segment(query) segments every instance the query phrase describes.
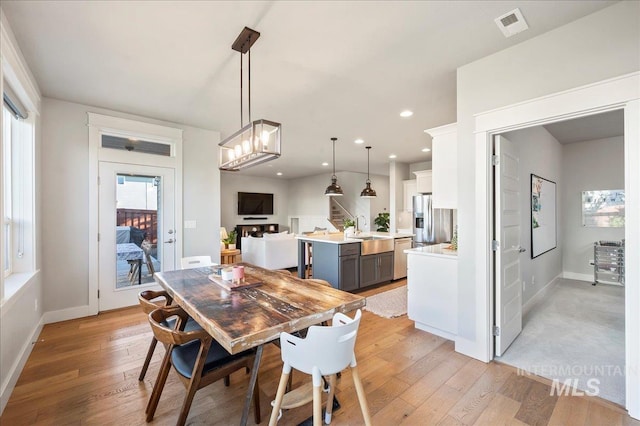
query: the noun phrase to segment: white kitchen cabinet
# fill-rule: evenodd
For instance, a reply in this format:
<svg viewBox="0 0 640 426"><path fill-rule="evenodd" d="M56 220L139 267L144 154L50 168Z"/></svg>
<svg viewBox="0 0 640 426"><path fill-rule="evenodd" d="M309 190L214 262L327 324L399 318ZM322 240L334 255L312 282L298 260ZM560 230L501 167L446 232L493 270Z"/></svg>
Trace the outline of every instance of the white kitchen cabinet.
<svg viewBox="0 0 640 426"><path fill-rule="evenodd" d="M432 170L425 170L423 171L417 171L413 173L416 175L417 189L417 193L432 193Z"/></svg>
<svg viewBox="0 0 640 426"><path fill-rule="evenodd" d="M416 323L414 327L454 341L457 332L457 255L429 254L423 251L437 250L439 246L428 246L417 249L407 250L408 317Z"/></svg>
<svg viewBox="0 0 640 426"><path fill-rule="evenodd" d="M408 212L413 212L413 196L418 195L417 186L417 182L415 178L411 180L403 180L404 198L404 210Z"/></svg>
<svg viewBox="0 0 640 426"><path fill-rule="evenodd" d="M455 123L426 130L424 131L432 136L432 185L433 193L432 202L434 208L449 209L457 209L458 180L457 175L458 171L457 162L457 123Z"/></svg>

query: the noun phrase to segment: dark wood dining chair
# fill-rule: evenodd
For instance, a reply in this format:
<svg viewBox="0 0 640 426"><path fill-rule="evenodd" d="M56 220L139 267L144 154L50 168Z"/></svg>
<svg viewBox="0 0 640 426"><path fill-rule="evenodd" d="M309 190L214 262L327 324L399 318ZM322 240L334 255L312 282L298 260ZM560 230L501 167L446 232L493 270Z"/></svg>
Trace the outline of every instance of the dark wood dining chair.
<svg viewBox="0 0 640 426"><path fill-rule="evenodd" d="M144 313L149 314L159 307L165 307L170 306L174 301L166 291L155 291L147 290L139 293L138 299ZM157 344L157 339L153 336L139 377L139 381L143 381ZM201 329L198 323L190 318L184 325L184 329L188 331L193 330ZM165 325L170 328L175 328L176 324L175 319L169 319Z"/></svg>
<svg viewBox="0 0 640 426"><path fill-rule="evenodd" d="M180 426L185 424L196 391L208 385L226 377L237 370L244 369L248 371L253 367L255 356L255 350L249 350L233 355L228 352L204 330L181 331L182 325L188 320L189 316L180 306L159 307L149 314L149 320L156 339L167 345L167 351L164 358L146 410L146 422L152 421L171 366L173 366L177 374L187 391L177 423ZM255 423L260 423L259 385L257 380L253 394ZM177 324L175 329L169 328L164 324L173 317L177 318Z"/></svg>

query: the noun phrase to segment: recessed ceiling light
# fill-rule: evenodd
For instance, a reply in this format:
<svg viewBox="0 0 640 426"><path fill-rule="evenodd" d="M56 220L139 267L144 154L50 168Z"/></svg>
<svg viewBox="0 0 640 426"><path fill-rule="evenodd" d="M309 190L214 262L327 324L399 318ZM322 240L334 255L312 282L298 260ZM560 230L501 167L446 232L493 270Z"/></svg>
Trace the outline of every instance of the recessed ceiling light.
<svg viewBox="0 0 640 426"><path fill-rule="evenodd" d="M284 174L281 172L277 172L277 174L276 172L277 176L281 176Z"/></svg>
<svg viewBox="0 0 640 426"><path fill-rule="evenodd" d="M400 115L401 117L406 118L411 117L413 114L413 112L409 110L405 110L400 113Z"/></svg>
<svg viewBox="0 0 640 426"><path fill-rule="evenodd" d="M363 144L364 142L364 140L362 139L357 139L353 142L357 144Z"/></svg>
<svg viewBox="0 0 640 426"><path fill-rule="evenodd" d="M394 154L390 154L388 158L393 159L397 158L398 157Z"/></svg>
<svg viewBox="0 0 640 426"><path fill-rule="evenodd" d="M323 161L322 166L327 166L330 164L328 162L324 162Z"/></svg>
<svg viewBox="0 0 640 426"><path fill-rule="evenodd" d="M424 148L420 151L425 152L429 152L432 150L429 148Z"/></svg>

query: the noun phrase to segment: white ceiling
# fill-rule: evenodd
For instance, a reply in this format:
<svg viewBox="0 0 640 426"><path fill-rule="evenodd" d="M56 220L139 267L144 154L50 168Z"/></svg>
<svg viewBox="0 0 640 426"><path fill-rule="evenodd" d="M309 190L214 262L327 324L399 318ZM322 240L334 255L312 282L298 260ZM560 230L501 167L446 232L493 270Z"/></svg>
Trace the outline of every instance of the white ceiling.
<svg viewBox="0 0 640 426"><path fill-rule="evenodd" d="M624 135L624 114L623 109L609 112L550 124L544 126L547 131L552 134L556 140L562 144L581 142L609 138Z"/></svg>
<svg viewBox="0 0 640 426"><path fill-rule="evenodd" d="M183 1L2 1L2 7L44 96L220 131L223 138L240 128L239 55L230 46L245 25L262 33L252 50L252 119L264 118L283 123L282 158L239 173L274 177L277 171L283 172L283 179L331 172L320 163L331 160L331 136L338 137L336 170L366 172L366 150L352 141L362 137L371 147L371 171L376 174L388 174L388 155L394 153L399 161L411 163L430 160L430 154L421 152L431 141L422 130L456 121L456 68L536 36L615 3L611 1L424 1L420 2L376 1L199 2ZM506 40L492 20L517 7L521 9L530 29ZM400 119L399 113L406 108L415 112L412 118Z"/></svg>

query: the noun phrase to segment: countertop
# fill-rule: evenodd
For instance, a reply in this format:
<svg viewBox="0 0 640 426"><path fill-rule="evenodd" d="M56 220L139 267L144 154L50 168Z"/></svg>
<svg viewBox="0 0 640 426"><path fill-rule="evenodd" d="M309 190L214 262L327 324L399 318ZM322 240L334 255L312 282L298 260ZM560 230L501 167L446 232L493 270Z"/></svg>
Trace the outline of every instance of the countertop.
<svg viewBox="0 0 640 426"><path fill-rule="evenodd" d="M408 238L412 238L413 234L399 233L377 232L363 232L353 237L345 238L343 233L308 235L300 235L295 237L300 240L323 242L338 244L358 243L362 241L359 237L363 237L372 236L390 239Z"/></svg>
<svg viewBox="0 0 640 426"><path fill-rule="evenodd" d="M457 252L446 248L451 245L448 243L442 243L444 244L439 244L427 246L404 250L404 253L408 254L412 254L426 256L440 257L452 259L451 258L457 259Z"/></svg>

